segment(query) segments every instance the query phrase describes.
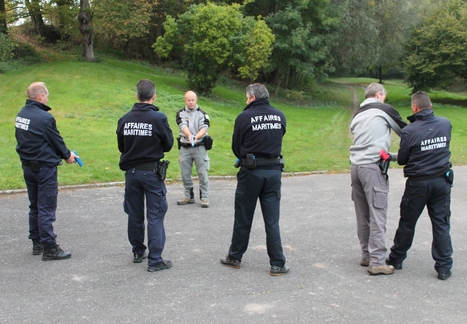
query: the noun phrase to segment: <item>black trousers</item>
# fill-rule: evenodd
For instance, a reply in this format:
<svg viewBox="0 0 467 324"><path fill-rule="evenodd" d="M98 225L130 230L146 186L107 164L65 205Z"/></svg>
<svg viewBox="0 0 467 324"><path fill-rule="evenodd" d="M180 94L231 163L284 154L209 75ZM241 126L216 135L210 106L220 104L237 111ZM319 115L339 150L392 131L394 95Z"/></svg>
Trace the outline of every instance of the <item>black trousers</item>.
<svg viewBox="0 0 467 324"><path fill-rule="evenodd" d="M41 167L38 172L33 172L31 168L27 166L23 166L24 177L27 188L30 205L29 206L29 237L32 241L40 239L45 249L51 249L56 247L56 238L57 236L54 232L53 224L56 220L57 198L58 194L57 167Z"/></svg>
<svg viewBox="0 0 467 324"><path fill-rule="evenodd" d="M243 255L246 251L248 246L252 223L257 201L259 199L265 225L267 250L271 266L276 266L283 267L286 261L283 252L281 240L279 224L280 212L281 186L281 171L278 169L249 169L242 167L236 176L238 181L235 196L235 217L234 226L231 244L229 251L229 257L238 260L242 260Z"/></svg>
<svg viewBox="0 0 467 324"><path fill-rule="evenodd" d="M390 259L400 264L407 256L407 252L410 248L412 244L414 236L416 224L425 206L427 207L428 212L432 225L433 236L432 247L432 256L435 261L435 270L439 273L447 273L452 267L453 262L451 256L453 252L450 233L450 215L451 217L450 205L451 185L448 183L443 175L432 179L422 180L414 180L409 178L406 182L405 191L403 195L400 207L400 216L399 225L394 238L394 244L391 248Z"/></svg>
<svg viewBox="0 0 467 324"><path fill-rule="evenodd" d="M166 238L164 223L165 215L168 209L168 204L166 198L166 187L164 182L153 171L149 170L129 169L125 175L125 189L124 210L128 215L128 237L132 247L132 252L142 254L146 251L146 246L144 245L145 235L145 199L146 201L146 214L148 247L148 266L156 266L163 262L162 253L165 246Z"/></svg>

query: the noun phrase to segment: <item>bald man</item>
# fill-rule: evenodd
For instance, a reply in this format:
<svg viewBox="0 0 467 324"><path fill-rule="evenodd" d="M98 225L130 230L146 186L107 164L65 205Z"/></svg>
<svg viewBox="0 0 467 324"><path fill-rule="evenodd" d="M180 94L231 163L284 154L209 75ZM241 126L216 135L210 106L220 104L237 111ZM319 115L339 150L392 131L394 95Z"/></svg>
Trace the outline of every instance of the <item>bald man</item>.
<svg viewBox="0 0 467 324"><path fill-rule="evenodd" d="M185 107L176 113L176 122L179 127L179 143L180 155L179 160L182 180L184 187L184 197L176 202L179 205L194 204L195 200L193 187L192 172L193 161L195 162L197 172L199 179L200 203L202 208L209 208L209 184L208 171L210 166L210 162L204 140L207 134L210 123L209 116L197 106L197 96L195 92L191 91L187 91L184 97Z"/></svg>
<svg viewBox="0 0 467 324"><path fill-rule="evenodd" d="M15 125L16 129L15 134L17 142L16 150L21 160L24 177L26 184L30 203L29 210L29 238L33 243L32 255L39 255L43 252L42 257L43 261L67 259L71 257L71 253L63 251L56 243L56 235L53 229L53 223L56 218L58 188L57 173L57 166L61 164L63 159L70 164L75 162L76 155L68 149L56 126L56 122L53 116L48 112L51 108L47 106L49 94L47 87L43 82L34 82L28 87L26 104L17 115Z"/></svg>

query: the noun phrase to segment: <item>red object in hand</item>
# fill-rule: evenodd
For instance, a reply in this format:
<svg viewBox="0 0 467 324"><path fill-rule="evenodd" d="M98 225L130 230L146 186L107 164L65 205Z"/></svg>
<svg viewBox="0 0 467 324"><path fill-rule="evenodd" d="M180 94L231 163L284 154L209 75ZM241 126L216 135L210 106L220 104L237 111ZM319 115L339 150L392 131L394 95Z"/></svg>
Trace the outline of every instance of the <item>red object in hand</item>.
<svg viewBox="0 0 467 324"><path fill-rule="evenodd" d="M389 160L391 156L390 155L390 154L383 149L380 152L380 156L383 160L384 161Z"/></svg>
<svg viewBox="0 0 467 324"><path fill-rule="evenodd" d="M384 150L380 150L382 151L379 151L379 157L380 155L384 162L385 161L390 160L391 158L391 154L390 154Z"/></svg>

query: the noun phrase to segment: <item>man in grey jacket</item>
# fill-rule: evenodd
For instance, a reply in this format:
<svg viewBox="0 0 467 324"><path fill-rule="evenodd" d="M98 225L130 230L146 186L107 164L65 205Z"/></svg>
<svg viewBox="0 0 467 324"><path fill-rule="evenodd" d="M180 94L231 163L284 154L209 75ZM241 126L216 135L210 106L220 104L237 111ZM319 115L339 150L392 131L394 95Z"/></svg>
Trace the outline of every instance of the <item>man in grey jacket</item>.
<svg viewBox="0 0 467 324"><path fill-rule="evenodd" d="M360 264L368 267L368 272L373 275L384 274L391 274L395 271L393 266L384 264L387 252L385 235L386 229L388 195L389 187L387 176L380 168L380 153L382 149L388 153L391 141L391 128L399 136L401 129L407 125L402 119L399 113L391 106L384 103L386 96L386 91L383 86L377 83L372 83L365 90L365 99L351 121L350 130L355 138L350 150L352 197L355 207L357 223L357 231L362 251L362 257Z"/></svg>
<svg viewBox="0 0 467 324"><path fill-rule="evenodd" d="M210 125L210 119L206 112L200 109L197 104L197 96L195 92L191 91L186 91L184 99L185 103L185 107L176 113L176 122L179 127L179 143L180 155L179 160L182 179L185 191L184 197L176 202L179 205L193 204L195 201L193 188L192 171L193 161L196 165L196 169L199 179L199 185L201 208L209 208L209 184L208 171L210 167L210 160L204 143L205 137L208 133L208 129Z"/></svg>

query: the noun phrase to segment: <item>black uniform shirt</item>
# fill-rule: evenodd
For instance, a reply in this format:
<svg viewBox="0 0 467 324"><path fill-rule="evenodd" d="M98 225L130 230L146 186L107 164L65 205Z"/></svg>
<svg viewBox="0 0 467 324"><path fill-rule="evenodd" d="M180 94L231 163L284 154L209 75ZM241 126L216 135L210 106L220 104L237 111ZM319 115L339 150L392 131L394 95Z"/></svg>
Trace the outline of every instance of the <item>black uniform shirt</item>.
<svg viewBox="0 0 467 324"><path fill-rule="evenodd" d="M279 110L271 106L268 99L256 99L248 105L240 115L236 118L232 142L232 149L236 157L242 159L249 153L253 154L258 158L272 158L277 157L281 154L282 148L282 139L286 131L286 119L284 114Z"/></svg>
<svg viewBox="0 0 467 324"><path fill-rule="evenodd" d="M405 165L403 174L407 177L423 177L435 175L440 175L448 171L451 166L450 159L451 154L450 149L451 131L452 127L448 119L441 117L435 117L432 109L425 109L407 118L413 122L401 130L400 148L398 154L398 165Z"/></svg>
<svg viewBox="0 0 467 324"><path fill-rule="evenodd" d="M158 111L158 107L147 103L135 103L131 111L126 114L118 121L117 134L118 147L121 154L119 167L124 171L134 167L139 164L150 163L156 162L164 157L164 152L169 152L173 145L173 135L167 120L167 116L163 113Z"/></svg>
<svg viewBox="0 0 467 324"><path fill-rule="evenodd" d="M25 105L17 115L15 124L16 128L15 134L17 142L16 150L19 155L22 162L37 161L41 162L46 167L53 167L58 165L62 159L67 159L71 153L67 148L61 135L56 126L56 122L53 116L48 112L52 108L40 102L27 99Z"/></svg>

